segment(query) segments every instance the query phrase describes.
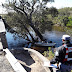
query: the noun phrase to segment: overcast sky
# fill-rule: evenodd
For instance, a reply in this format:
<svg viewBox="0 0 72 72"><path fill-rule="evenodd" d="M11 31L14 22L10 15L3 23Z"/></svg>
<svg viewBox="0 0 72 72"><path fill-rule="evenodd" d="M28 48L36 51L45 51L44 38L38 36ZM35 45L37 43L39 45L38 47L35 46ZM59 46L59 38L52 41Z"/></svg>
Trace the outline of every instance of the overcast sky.
<svg viewBox="0 0 72 72"><path fill-rule="evenodd" d="M53 6L59 9L59 8L68 7L72 7L72 0L55 0L55 2L53 3L48 3L47 6L49 7ZM0 14L5 12L5 8L4 10L1 6L2 3L5 3L5 0L0 0Z"/></svg>
<svg viewBox="0 0 72 72"><path fill-rule="evenodd" d="M3 4L1 3L5 3L5 0L0 0L0 14L2 14L6 13L6 9L4 7L3 9L1 5Z"/></svg>
<svg viewBox="0 0 72 72"><path fill-rule="evenodd" d="M53 3L48 3L47 6L49 7L53 6L59 9L60 8L68 7L72 7L72 0L55 0L55 2Z"/></svg>

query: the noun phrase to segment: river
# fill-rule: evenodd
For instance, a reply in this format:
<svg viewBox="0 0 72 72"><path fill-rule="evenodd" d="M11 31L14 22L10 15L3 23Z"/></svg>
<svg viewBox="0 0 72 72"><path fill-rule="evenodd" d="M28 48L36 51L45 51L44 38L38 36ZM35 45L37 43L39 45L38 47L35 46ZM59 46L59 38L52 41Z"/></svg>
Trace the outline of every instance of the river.
<svg viewBox="0 0 72 72"><path fill-rule="evenodd" d="M53 27L52 30L45 30L43 34L42 35L49 41L55 42L56 43L56 47L63 45L62 44L62 40L61 39L62 35L66 34L66 32L60 27ZM17 36L17 35L7 32L6 31L6 36L8 44L9 49L10 48L19 47L23 46L21 47L26 47L27 45L27 41L26 40L22 38ZM30 47L31 44L30 43L28 47Z"/></svg>

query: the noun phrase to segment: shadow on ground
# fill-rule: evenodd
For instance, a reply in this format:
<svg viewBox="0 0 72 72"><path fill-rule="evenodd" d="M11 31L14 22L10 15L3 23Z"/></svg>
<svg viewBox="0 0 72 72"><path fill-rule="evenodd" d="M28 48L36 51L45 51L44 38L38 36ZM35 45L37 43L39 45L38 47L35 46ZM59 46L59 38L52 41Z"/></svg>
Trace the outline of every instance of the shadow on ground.
<svg viewBox="0 0 72 72"><path fill-rule="evenodd" d="M23 62L24 62L29 66L33 64L34 62L35 64L35 62L31 56L30 55L28 51L26 50L22 50L24 49L20 50L19 49L17 50L18 49L14 50L11 51L15 57L17 59Z"/></svg>

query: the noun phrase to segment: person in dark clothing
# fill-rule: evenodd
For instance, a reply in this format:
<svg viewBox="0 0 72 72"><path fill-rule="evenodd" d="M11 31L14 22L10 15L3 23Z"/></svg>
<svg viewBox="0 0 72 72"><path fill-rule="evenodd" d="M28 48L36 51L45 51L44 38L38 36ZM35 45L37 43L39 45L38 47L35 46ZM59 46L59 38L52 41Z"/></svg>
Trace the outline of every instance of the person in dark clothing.
<svg viewBox="0 0 72 72"><path fill-rule="evenodd" d="M0 15L0 20L2 18Z"/></svg>
<svg viewBox="0 0 72 72"><path fill-rule="evenodd" d="M60 68L61 72L71 72L72 68L72 44L70 42L70 36L68 35L63 35L62 38L63 45L57 48L56 52L55 53L55 57L49 62L52 64L59 63L60 61L61 65Z"/></svg>

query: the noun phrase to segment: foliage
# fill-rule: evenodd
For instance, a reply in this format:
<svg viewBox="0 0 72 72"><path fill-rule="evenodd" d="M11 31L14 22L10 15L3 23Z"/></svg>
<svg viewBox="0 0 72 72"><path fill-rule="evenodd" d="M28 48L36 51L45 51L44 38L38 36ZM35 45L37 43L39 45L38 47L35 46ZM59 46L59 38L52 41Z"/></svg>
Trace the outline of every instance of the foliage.
<svg viewBox="0 0 72 72"><path fill-rule="evenodd" d="M59 15L62 16L67 16L67 18L70 14L71 8L67 7L63 8L62 8L57 11L59 11Z"/></svg>
<svg viewBox="0 0 72 72"><path fill-rule="evenodd" d="M12 9L14 9L15 10L15 14L16 12L19 13L19 16L18 17L14 17L14 19L11 18L10 17L8 19L9 21L8 24L11 24L11 27L13 24L15 27L16 25L14 25L16 23L17 24L17 26L19 25L20 26L20 24L16 23L16 20L17 22L20 22L20 18L22 22L24 22L24 24L26 24L27 26L30 26L28 24L30 24L30 22L34 25L35 28L37 28L37 30L43 33L44 32L44 29L48 29L51 30L52 29L52 25L56 25L57 26L67 27L68 25L69 27L72 26L72 8L69 7L66 7L66 8L57 9L55 7L47 8L45 5L46 5L49 0L43 0L43 1L39 1L39 0L19 0L19 2L16 1L16 0L13 0L14 2L11 2L9 1L9 5L8 6L10 8L12 7ZM64 29L69 32L70 30L66 30L66 28ZM8 16L11 16L12 17L10 14ZM11 22L14 21L15 23ZM53 1L53 0L50 0L50 1ZM14 14L13 16L15 16ZM25 16L23 17L23 16ZM30 2L29 2L30 1ZM23 4L24 4L24 5ZM22 18L21 17L22 17ZM19 19L18 19L19 18ZM29 20L30 20L30 21ZM29 22L28 22L29 21ZM23 24L22 24L23 25ZM23 26L22 26L23 27Z"/></svg>
<svg viewBox="0 0 72 72"><path fill-rule="evenodd" d="M68 21L67 26L72 26L72 17L68 17L69 20Z"/></svg>
<svg viewBox="0 0 72 72"><path fill-rule="evenodd" d="M64 29L68 35L69 34L71 37L72 35L72 27L64 27Z"/></svg>
<svg viewBox="0 0 72 72"><path fill-rule="evenodd" d="M38 12L39 10L39 12L46 7L47 6L45 6L48 1L52 1L53 3L53 0L41 0L43 1L37 0L22 0L16 1L18 0L14 0L12 1L8 1L9 3L10 8L12 8L17 12L25 15L27 19L28 23L28 25L30 25L35 32L42 41L46 40L44 38L39 31L34 25L32 21L32 15L34 12Z"/></svg>
<svg viewBox="0 0 72 72"><path fill-rule="evenodd" d="M63 22L65 27L66 26L67 26L68 21L69 23L69 18L68 17L64 17Z"/></svg>
<svg viewBox="0 0 72 72"><path fill-rule="evenodd" d="M2 5L8 9L12 9L16 11L17 12L24 13L25 15L29 14L27 15L32 15L32 13L40 12L42 9L46 8L46 4L49 2L54 2L54 0L41 0L43 1L39 0L8 0L7 2L9 3Z"/></svg>
<svg viewBox="0 0 72 72"><path fill-rule="evenodd" d="M58 11L55 7L51 7L49 10L49 15L50 13L52 17L57 17L58 15Z"/></svg>
<svg viewBox="0 0 72 72"><path fill-rule="evenodd" d="M5 20L7 24L10 28L8 28L6 29L12 33L12 32L11 32L13 28L18 34L22 35L23 38L26 36L24 35L29 33L25 30L24 25L28 23L27 22L25 16L24 16L19 13L14 12L14 13L9 12L8 14L4 16ZM27 27L29 27L28 24ZM14 33L15 32L13 32L13 33Z"/></svg>
<svg viewBox="0 0 72 72"><path fill-rule="evenodd" d="M52 7L52 8L47 8L41 11L43 12L39 13L36 13L36 16L34 13L33 17L35 21L35 26L37 26L39 30L43 33L44 33L44 29L52 30L50 29L52 29L53 21L52 20L54 16L55 18L58 14L56 13L58 12L56 8ZM52 11L53 8L53 12Z"/></svg>
<svg viewBox="0 0 72 72"><path fill-rule="evenodd" d="M46 57L50 60L54 57L54 53L52 51L50 46L48 49L48 51L44 51L43 55Z"/></svg>

